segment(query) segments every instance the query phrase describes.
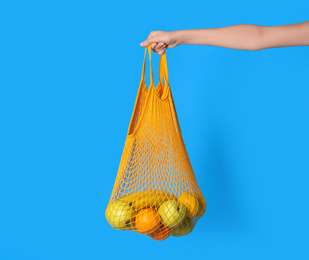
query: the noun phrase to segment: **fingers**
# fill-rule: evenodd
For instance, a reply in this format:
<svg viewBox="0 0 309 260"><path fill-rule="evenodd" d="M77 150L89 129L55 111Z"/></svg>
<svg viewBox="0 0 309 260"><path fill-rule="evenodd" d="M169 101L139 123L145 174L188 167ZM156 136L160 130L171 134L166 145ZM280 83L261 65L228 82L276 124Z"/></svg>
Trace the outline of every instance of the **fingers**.
<svg viewBox="0 0 309 260"><path fill-rule="evenodd" d="M159 55L160 55L164 54L165 50L166 50L167 46L164 42L160 42L153 48L152 48L154 52L155 52Z"/></svg>
<svg viewBox="0 0 309 260"><path fill-rule="evenodd" d="M142 47L146 47L150 45L151 45L151 49L155 52L160 55L164 54L164 53L167 48L168 47L166 43L161 40L163 39L158 39L163 37L160 37L160 31L152 31L149 35L148 37L144 42L140 43L141 48Z"/></svg>
<svg viewBox="0 0 309 260"><path fill-rule="evenodd" d="M145 47L149 46L149 45L157 42L157 41L156 37L151 37L147 39L143 42L141 43L140 44L141 47Z"/></svg>
<svg viewBox="0 0 309 260"><path fill-rule="evenodd" d="M156 46L153 48L152 47L153 51L157 52L163 49L165 45L165 43L163 42L158 42Z"/></svg>
<svg viewBox="0 0 309 260"><path fill-rule="evenodd" d="M155 49L158 43L152 43L151 47L153 51Z"/></svg>
<svg viewBox="0 0 309 260"><path fill-rule="evenodd" d="M167 45L163 42L153 42L151 45L151 49L155 52L160 55L164 54L165 50L167 49ZM151 44L148 44L149 41L147 40L140 44L143 48L142 44L146 46L145 47L149 46Z"/></svg>
<svg viewBox="0 0 309 260"><path fill-rule="evenodd" d="M165 53L165 49L156 53L159 55L163 55Z"/></svg>
<svg viewBox="0 0 309 260"><path fill-rule="evenodd" d="M148 37L144 42L140 43L141 48L142 47L146 47L150 45L151 44L156 43L158 42L157 37L156 37L159 32L157 31L151 31L149 35L148 36Z"/></svg>

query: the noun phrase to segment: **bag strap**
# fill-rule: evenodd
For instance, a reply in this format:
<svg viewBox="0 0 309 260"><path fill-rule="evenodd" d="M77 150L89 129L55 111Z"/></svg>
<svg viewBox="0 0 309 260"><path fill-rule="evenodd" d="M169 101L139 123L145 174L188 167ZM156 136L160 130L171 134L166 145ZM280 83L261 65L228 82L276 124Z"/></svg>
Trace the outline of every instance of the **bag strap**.
<svg viewBox="0 0 309 260"><path fill-rule="evenodd" d="M151 45L147 46L149 47L145 47L145 51L143 65L142 75L142 79L140 80L144 81L145 79L145 68L146 58L147 48L148 50L149 55L150 69L150 85L153 85L154 87L153 73L152 69L151 54Z"/></svg>
<svg viewBox="0 0 309 260"><path fill-rule="evenodd" d="M167 66L166 53L162 54L160 59L159 74L160 81L162 84L163 86L163 75L166 83L167 81L168 83L168 71Z"/></svg>

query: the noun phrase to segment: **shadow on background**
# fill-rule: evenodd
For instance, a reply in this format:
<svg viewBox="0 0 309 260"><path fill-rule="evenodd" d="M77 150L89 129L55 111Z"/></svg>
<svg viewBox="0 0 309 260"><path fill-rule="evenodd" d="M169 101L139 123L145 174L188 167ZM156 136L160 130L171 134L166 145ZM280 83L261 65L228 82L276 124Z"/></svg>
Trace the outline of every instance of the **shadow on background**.
<svg viewBox="0 0 309 260"><path fill-rule="evenodd" d="M203 159L199 160L202 162L200 166L204 175L201 185L206 187L204 193L207 203L207 209L204 218L206 224L199 227L208 233L211 231L215 233L219 232L228 233L243 233L245 226L243 220L243 215L241 201L237 198L241 196L237 172L236 173L237 159L235 163L235 149L231 143L231 137L227 136L228 131L225 131L224 127L219 126L211 123L212 124L208 124L208 128L205 134L205 139L201 146L200 152Z"/></svg>

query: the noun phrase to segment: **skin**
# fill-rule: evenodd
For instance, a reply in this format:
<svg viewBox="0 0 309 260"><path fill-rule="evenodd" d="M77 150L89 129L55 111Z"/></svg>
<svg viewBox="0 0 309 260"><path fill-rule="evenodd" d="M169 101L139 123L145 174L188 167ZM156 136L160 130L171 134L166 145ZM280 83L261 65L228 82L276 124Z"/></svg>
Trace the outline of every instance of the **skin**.
<svg viewBox="0 0 309 260"><path fill-rule="evenodd" d="M152 31L149 35L147 39L140 44L141 47L145 47L151 45L152 50L159 55L164 54L166 49L175 47L179 45L187 44L202 45L207 45L223 47L233 49L256 51L265 49L281 47L304 46L309 46L309 21L306 22L276 26L263 26L248 24L242 24L224 27L205 29L179 30L175 31Z"/></svg>

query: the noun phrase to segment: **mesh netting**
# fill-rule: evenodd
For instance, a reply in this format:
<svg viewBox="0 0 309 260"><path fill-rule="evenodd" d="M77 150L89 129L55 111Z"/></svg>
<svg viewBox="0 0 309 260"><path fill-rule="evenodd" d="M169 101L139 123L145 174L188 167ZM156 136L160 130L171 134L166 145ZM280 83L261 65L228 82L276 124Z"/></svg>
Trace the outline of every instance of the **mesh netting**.
<svg viewBox="0 0 309 260"><path fill-rule="evenodd" d="M119 230L129 230L146 235L157 241L163 240L171 236L181 236L188 235L205 212L206 208L206 201L198 186L186 149L182 136L168 80L168 74L166 58L166 54L161 55L159 71L160 82L155 88L151 63L151 46L147 46L145 50L142 75L133 113L129 127L125 144L112 194L105 213L107 220L112 227ZM145 83L145 65L147 49L149 54L150 68L150 85L148 90ZM164 75L165 85L162 83Z"/></svg>

